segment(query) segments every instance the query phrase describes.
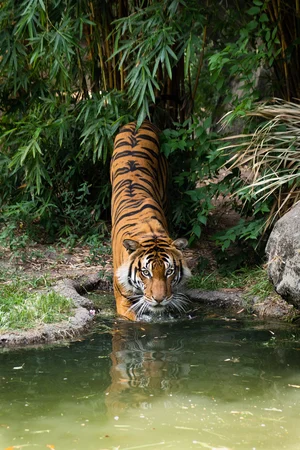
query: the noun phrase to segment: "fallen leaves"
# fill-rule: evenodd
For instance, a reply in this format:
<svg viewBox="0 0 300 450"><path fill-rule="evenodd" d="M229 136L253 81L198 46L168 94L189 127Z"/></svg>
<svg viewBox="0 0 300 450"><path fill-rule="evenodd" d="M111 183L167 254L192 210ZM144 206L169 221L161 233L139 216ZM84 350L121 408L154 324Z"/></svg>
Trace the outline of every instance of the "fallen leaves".
<svg viewBox="0 0 300 450"><path fill-rule="evenodd" d="M17 366L13 367L13 370L20 370L24 368L25 363L23 363L22 366Z"/></svg>
<svg viewBox="0 0 300 450"><path fill-rule="evenodd" d="M233 358L228 358L223 361L227 362L238 363L240 362L240 358L236 358L232 357Z"/></svg>

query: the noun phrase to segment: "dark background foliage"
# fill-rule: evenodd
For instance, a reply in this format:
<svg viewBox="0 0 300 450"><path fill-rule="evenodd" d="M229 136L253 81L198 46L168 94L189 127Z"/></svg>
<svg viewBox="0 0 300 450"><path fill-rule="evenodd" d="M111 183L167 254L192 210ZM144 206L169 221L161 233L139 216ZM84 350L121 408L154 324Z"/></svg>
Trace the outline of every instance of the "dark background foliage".
<svg viewBox="0 0 300 450"><path fill-rule="evenodd" d="M1 142L0 165L0 221L2 241L15 242L17 235L24 244L24 237L50 241L57 239L89 239L95 235L105 237L110 214L109 162L115 136L120 126L132 120L142 121L148 117L162 129L162 149L169 161L171 179L169 216L173 234L186 234L192 241L199 238L215 206L214 199L234 193L242 183L238 168L230 172L217 183L212 181L231 155L219 149L218 139L230 132L253 129L257 122L245 119L246 114L253 109L255 102L277 95L286 100L299 98L299 16L298 3L279 0L220 1L146 0L79 1L7 0L0 9L0 134ZM218 243L224 251L234 243L247 242L256 248L264 229L264 221L274 197L258 203L249 194L241 203L234 198L231 204L244 216L238 226L216 237ZM225 113L230 131L221 128L219 120ZM247 223L247 216L255 219Z"/></svg>

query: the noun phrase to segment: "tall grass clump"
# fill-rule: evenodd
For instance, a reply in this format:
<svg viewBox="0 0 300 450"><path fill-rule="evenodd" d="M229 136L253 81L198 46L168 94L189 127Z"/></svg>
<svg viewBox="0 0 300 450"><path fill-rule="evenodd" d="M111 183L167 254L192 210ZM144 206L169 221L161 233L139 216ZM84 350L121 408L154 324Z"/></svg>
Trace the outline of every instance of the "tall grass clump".
<svg viewBox="0 0 300 450"><path fill-rule="evenodd" d="M282 216L300 200L300 105L292 102L287 102L281 99L275 99L271 102L259 104L253 111L247 113L247 117L255 120L258 124L253 132L229 137L231 143L220 149L225 152L234 153L228 161L228 165L231 170L244 168L249 175L235 193L246 206L250 203L254 206L254 211L264 213L264 218L261 228L262 233L269 230L275 220Z"/></svg>

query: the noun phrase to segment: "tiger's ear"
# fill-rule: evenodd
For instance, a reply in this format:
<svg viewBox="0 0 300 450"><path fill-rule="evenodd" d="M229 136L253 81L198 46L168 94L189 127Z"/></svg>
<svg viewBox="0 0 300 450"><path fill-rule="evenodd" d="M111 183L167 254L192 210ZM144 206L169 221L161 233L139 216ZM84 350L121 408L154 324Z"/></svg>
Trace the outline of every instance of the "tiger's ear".
<svg viewBox="0 0 300 450"><path fill-rule="evenodd" d="M125 247L129 254L133 252L139 248L140 246L140 245L137 241L130 239L125 239L123 242L124 247Z"/></svg>
<svg viewBox="0 0 300 450"><path fill-rule="evenodd" d="M180 238L176 239L176 240L172 242L172 245L176 247L179 250L181 250L187 247L188 243L188 240L184 238Z"/></svg>

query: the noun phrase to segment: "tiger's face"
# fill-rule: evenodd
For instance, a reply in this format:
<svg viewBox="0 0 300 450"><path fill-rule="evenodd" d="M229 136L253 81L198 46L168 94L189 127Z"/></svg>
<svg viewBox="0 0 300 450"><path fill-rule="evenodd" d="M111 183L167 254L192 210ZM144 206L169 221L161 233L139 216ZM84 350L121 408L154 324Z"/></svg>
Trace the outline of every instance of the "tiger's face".
<svg viewBox="0 0 300 450"><path fill-rule="evenodd" d="M162 313L171 311L184 312L188 302L186 295L178 293L178 286L190 275L190 271L184 261L181 249L187 245L186 239L178 239L171 244L161 243L156 243L148 248L130 239L126 239L123 243L129 254L128 259L117 271L117 276L119 281L124 287L128 293L127 297L131 304L129 310L133 311L138 319L148 316L162 315Z"/></svg>

